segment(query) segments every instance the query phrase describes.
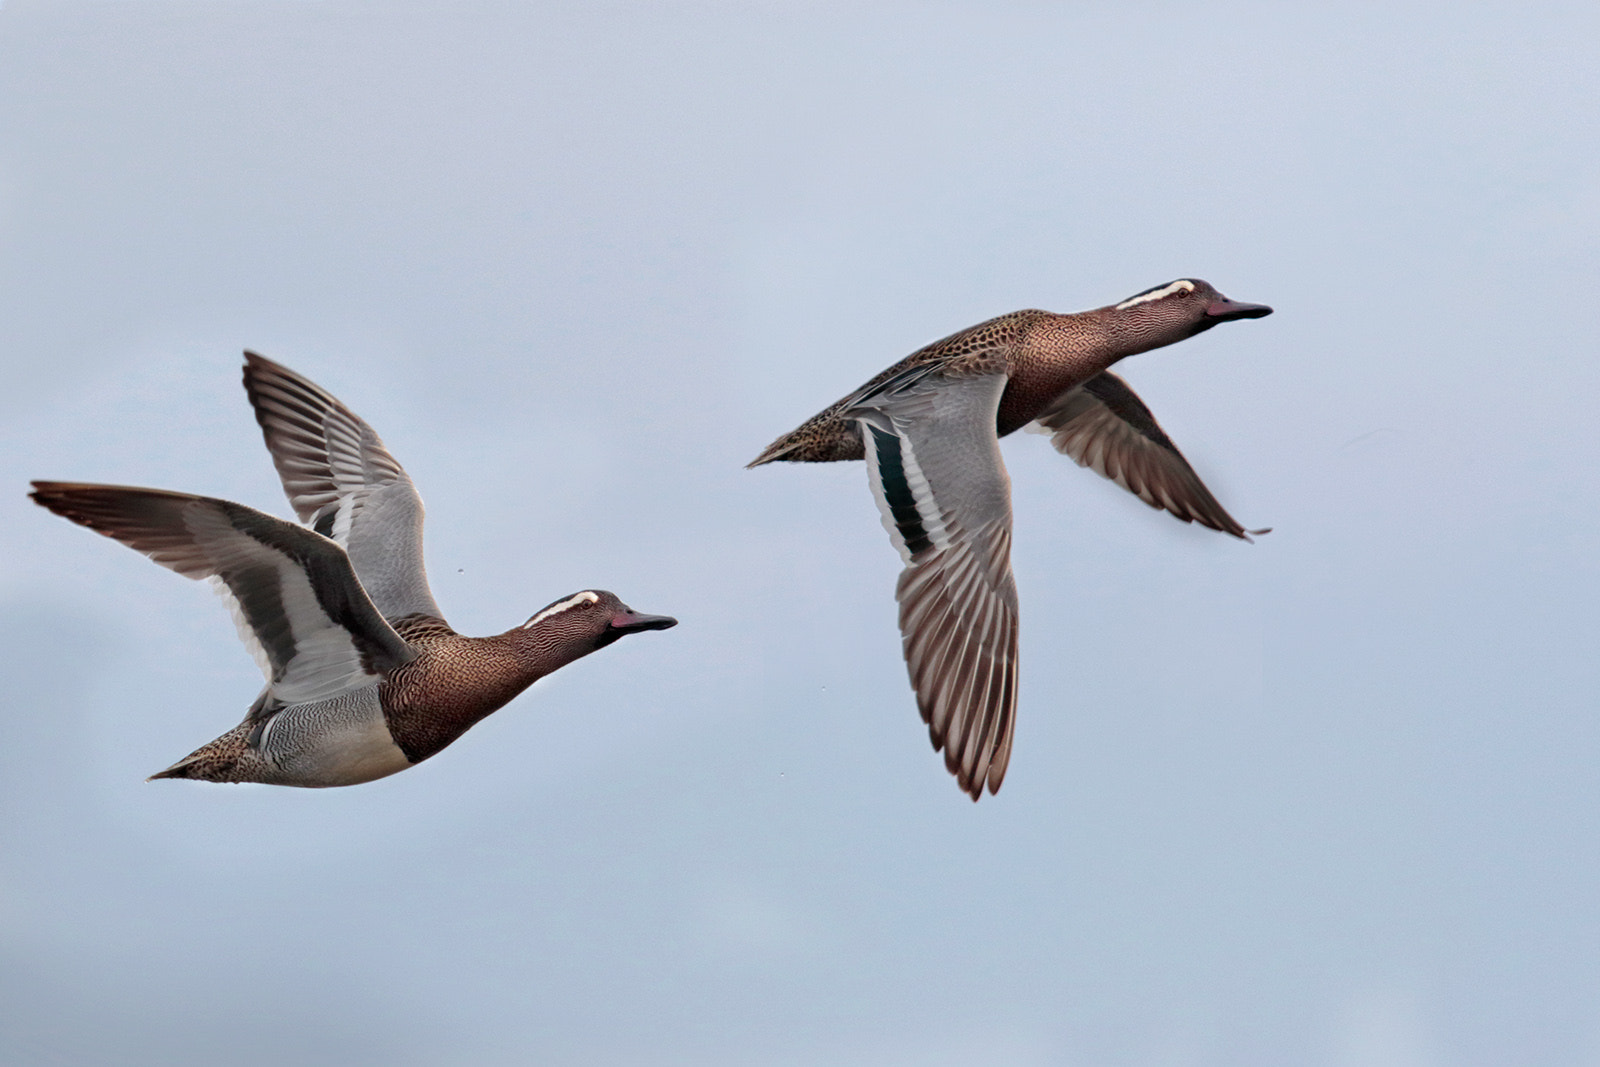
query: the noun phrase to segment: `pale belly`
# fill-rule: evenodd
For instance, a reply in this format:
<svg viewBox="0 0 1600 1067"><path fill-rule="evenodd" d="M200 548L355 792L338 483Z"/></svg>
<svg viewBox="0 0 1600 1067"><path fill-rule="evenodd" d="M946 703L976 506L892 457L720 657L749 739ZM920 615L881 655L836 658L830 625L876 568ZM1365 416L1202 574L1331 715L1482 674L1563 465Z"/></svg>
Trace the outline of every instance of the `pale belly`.
<svg viewBox="0 0 1600 1067"><path fill-rule="evenodd" d="M268 725L257 745L266 771L261 780L275 784L316 788L359 784L391 775L412 766L390 734L374 686L333 700L283 709Z"/></svg>

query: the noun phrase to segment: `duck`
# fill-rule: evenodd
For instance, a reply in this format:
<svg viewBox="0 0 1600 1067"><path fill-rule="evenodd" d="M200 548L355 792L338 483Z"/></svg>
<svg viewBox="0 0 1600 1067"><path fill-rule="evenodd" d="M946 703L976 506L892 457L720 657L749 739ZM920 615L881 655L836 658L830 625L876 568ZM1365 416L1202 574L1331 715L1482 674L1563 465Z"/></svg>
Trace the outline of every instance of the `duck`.
<svg viewBox="0 0 1600 1067"><path fill-rule="evenodd" d="M223 499L149 488L34 480L30 496L39 506L133 548L184 577L209 580L228 603L242 639L264 672L266 685L238 725L150 778L322 788L361 784L398 773L432 757L544 676L627 635L676 626L674 617L635 612L610 591L590 588L556 599L510 631L491 637L463 636L449 627L430 592L423 561L423 503L408 475L369 425L319 385L268 358L246 351L243 385L299 524Z"/></svg>
<svg viewBox="0 0 1600 1067"><path fill-rule="evenodd" d="M1174 517L1247 541L1268 529L1247 530L1224 509L1131 388L1108 368L1129 356L1176 343L1226 322L1269 316L1271 307L1229 299L1200 278L1182 278L1143 290L1113 305L1067 315L1029 308L987 320L920 348L768 446L750 463L865 461L871 490L903 568L895 585L902 650L919 711L935 752L943 751L945 766L972 801L999 790L1011 759L1018 692L1018 600L1010 560L1012 529L1010 483L997 442L1020 428L1047 435L1055 449Z"/></svg>

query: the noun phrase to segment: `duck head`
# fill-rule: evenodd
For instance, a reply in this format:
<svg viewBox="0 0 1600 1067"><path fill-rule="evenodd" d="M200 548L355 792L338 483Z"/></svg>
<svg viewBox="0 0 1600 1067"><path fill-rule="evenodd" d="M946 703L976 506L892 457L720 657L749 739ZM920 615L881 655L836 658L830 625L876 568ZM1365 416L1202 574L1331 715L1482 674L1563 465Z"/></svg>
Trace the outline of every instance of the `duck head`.
<svg viewBox="0 0 1600 1067"><path fill-rule="evenodd" d="M1204 280L1185 278L1153 287L1130 297L1110 309L1112 314L1125 321L1127 326L1142 337L1146 348L1158 347L1191 337L1221 323L1239 319L1260 318L1272 313L1272 307L1229 299Z"/></svg>
<svg viewBox="0 0 1600 1067"><path fill-rule="evenodd" d="M670 628L677 625L677 620L669 616L639 613L627 606L612 592L601 590L585 590L554 602L534 614L521 628L558 638L586 642L592 650L602 648L629 634Z"/></svg>

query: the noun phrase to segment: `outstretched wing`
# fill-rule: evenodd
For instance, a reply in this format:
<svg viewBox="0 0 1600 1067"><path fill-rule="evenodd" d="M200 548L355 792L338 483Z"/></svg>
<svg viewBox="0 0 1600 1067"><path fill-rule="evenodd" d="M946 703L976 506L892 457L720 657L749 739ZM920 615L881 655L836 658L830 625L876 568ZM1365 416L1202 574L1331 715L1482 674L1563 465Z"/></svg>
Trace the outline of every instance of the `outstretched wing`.
<svg viewBox="0 0 1600 1067"><path fill-rule="evenodd" d="M1152 507L1163 509L1185 522L1195 522L1245 540L1270 529L1247 530L1223 508L1153 418L1149 409L1118 376L1103 372L1056 398L1029 427L1031 431L1050 434L1054 448L1134 493Z"/></svg>
<svg viewBox="0 0 1600 1067"><path fill-rule="evenodd" d="M263 708L325 699L371 683L416 654L379 614L358 582L345 551L334 542L303 527L224 500L144 488L36 481L31 498L51 511L123 543L191 579L210 578L227 599L242 637L262 668L268 682Z"/></svg>
<svg viewBox="0 0 1600 1067"><path fill-rule="evenodd" d="M382 615L391 619L414 613L440 616L427 582L422 552L424 507L410 479L370 426L333 396L304 377L260 355L245 352L244 385L291 504L302 521L344 547L363 586Z"/></svg>
<svg viewBox="0 0 1600 1067"><path fill-rule="evenodd" d="M946 766L973 799L1000 788L1011 752L1017 694L1018 601L1009 561L1011 526L1009 483L999 452L994 420L1007 377L999 371L955 380L936 373L910 373L873 391L843 413L861 425L871 486L891 538L906 564L897 584L900 626L910 679L935 750L944 750Z"/></svg>

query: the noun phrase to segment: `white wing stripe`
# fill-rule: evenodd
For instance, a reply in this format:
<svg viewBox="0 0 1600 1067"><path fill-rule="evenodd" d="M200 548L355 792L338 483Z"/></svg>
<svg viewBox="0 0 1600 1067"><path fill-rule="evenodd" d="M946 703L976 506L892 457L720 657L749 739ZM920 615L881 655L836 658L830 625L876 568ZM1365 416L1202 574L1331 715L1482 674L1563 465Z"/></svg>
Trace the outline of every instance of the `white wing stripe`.
<svg viewBox="0 0 1600 1067"><path fill-rule="evenodd" d="M265 648L250 624L237 597L232 593L227 584L219 575L213 574L207 578L207 582L222 599L229 611L235 625L239 638L257 664L267 682L272 682L273 668Z"/></svg>
<svg viewBox="0 0 1600 1067"><path fill-rule="evenodd" d="M943 510L938 503L934 491L918 461L914 445L908 436L900 435L899 440L902 447L902 458L906 468L907 481L916 508L927 536L935 548L943 549L949 546L953 538L949 523Z"/></svg>

